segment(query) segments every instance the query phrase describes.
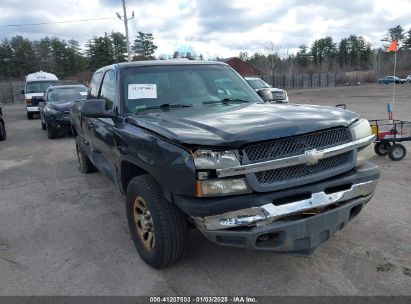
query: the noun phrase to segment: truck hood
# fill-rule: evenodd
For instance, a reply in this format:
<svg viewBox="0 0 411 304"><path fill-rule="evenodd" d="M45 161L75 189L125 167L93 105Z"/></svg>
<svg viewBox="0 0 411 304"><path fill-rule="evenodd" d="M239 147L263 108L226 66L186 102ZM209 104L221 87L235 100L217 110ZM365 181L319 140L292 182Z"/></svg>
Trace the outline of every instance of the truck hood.
<svg viewBox="0 0 411 304"><path fill-rule="evenodd" d="M73 101L60 101L58 102L49 102L49 105L56 110L61 111L70 110L70 108L73 103Z"/></svg>
<svg viewBox="0 0 411 304"><path fill-rule="evenodd" d="M127 117L127 122L149 130L178 143L202 146L238 147L248 143L301 134L338 126L347 126L360 117L358 114L338 108L310 105L255 103L253 104L231 105L205 105L197 107L159 110L140 114L135 114Z"/></svg>

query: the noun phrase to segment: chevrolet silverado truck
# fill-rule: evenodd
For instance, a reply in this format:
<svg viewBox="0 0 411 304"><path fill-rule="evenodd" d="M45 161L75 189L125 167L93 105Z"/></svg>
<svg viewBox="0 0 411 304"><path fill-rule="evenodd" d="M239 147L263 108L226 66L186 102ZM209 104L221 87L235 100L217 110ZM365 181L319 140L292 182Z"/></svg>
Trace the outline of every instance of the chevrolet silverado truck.
<svg viewBox="0 0 411 304"><path fill-rule="evenodd" d="M114 182L121 193L125 195L127 218L132 240L143 261L156 268L166 267L180 260L187 252L188 228L195 226L210 240L221 245L284 253L309 254L359 214L374 193L379 177L379 168L368 161L373 154L373 137L368 121L350 111L332 107L292 104L272 104L263 101L272 99L270 91L260 90L258 95L247 82L229 66L221 62L171 61L146 61L116 64L99 69L93 75L86 100L75 103L71 108L73 129L80 172L89 173L97 169Z"/></svg>

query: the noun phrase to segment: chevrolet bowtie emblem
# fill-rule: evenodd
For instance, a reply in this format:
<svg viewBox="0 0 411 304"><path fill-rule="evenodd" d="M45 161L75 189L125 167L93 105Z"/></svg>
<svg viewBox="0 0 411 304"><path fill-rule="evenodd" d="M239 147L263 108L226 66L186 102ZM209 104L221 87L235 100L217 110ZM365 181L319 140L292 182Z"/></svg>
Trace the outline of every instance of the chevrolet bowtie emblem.
<svg viewBox="0 0 411 304"><path fill-rule="evenodd" d="M305 156L306 164L309 165L313 165L317 164L319 160L323 158L324 153L315 149L311 150L309 150L305 152Z"/></svg>

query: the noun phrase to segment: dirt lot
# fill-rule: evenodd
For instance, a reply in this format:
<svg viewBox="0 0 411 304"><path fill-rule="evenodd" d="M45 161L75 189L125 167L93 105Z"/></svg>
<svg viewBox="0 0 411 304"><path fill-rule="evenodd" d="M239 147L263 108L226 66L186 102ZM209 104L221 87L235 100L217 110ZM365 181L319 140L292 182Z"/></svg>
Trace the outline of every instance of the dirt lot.
<svg viewBox="0 0 411 304"><path fill-rule="evenodd" d="M8 105L3 108L8 134L8 140L0 143L0 295L240 295L411 295L411 196L410 191L411 173L411 145L407 145L410 154L402 162L393 162L388 159L375 156L373 160L381 166L382 176L376 195L359 216L327 242L312 256L304 258L220 247L211 243L193 229L190 236L189 255L184 261L169 269L157 271L144 264L137 255L128 232L123 198L112 183L99 173L84 175L78 173L73 138L68 137L48 141L45 131L41 130L39 120L26 120L23 105ZM367 118L386 118L386 104L390 99L392 86L371 86L331 88L314 90L296 90L288 92L292 102L328 105L344 103ZM411 85L397 86L397 118L411 119Z"/></svg>

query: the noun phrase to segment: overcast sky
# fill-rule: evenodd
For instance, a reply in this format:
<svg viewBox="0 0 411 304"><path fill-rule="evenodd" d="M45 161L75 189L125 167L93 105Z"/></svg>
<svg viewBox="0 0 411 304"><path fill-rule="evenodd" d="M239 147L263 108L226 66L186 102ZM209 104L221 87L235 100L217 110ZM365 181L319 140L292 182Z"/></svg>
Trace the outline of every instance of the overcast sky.
<svg viewBox="0 0 411 304"><path fill-rule="evenodd" d="M223 57L236 56L241 51L247 51L251 54L257 51L263 52L272 45L282 53L295 52L299 45L304 44L310 45L315 39L330 35L337 41L352 34L362 35L376 46L380 46L380 39L383 38L388 28L400 24L408 30L411 26L411 0L344 0L305 0L167 0L126 0L129 16L133 10L136 17L130 21L131 42L138 31L153 32L158 48L156 55L172 54L174 50L191 47L198 53L202 53L207 58L218 56ZM115 12L122 12L121 0L0 0L0 40L17 34L32 39L38 39L47 35L67 39L74 38L83 44L94 35L102 35L106 32L117 31L125 32L123 22L115 18ZM88 22L43 25L39 26L1 27L1 25L48 22L95 18L112 17L114 19Z"/></svg>

